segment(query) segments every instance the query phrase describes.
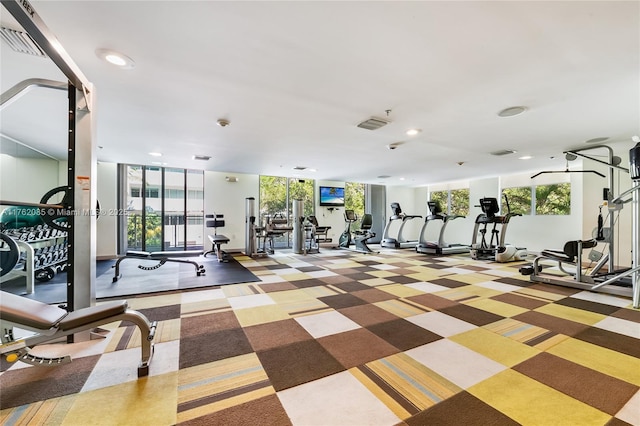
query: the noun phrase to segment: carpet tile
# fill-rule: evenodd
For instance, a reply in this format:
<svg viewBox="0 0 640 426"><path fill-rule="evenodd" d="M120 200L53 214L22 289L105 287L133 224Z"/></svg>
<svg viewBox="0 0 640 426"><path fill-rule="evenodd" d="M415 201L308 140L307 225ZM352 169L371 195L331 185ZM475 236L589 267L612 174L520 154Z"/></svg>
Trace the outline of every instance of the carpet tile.
<svg viewBox="0 0 640 426"><path fill-rule="evenodd" d="M137 378L141 339L139 329L126 321L101 326L103 338L69 344L62 341L33 348L33 354L44 356L72 355L73 363L47 368L0 360L0 425L23 425L173 425L414 426L425 425L640 426L640 310L632 309L630 299L529 281L517 271L524 262L503 263L471 260L468 255L428 256L409 250L384 249L372 255L323 248L319 254L297 255L283 249L268 257L252 258L235 253L233 267L252 279L231 284L158 292L178 280L199 281L190 269L167 268L147 272L139 285L153 285L155 293L127 296L128 304L157 323L154 355L147 378ZM207 276L223 271L232 282L234 277L221 262Z"/></svg>

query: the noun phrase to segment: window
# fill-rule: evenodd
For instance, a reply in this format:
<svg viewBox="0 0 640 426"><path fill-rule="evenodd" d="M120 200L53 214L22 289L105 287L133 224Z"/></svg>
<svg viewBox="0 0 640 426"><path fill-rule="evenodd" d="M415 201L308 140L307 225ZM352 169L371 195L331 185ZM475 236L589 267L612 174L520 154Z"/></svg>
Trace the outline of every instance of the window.
<svg viewBox="0 0 640 426"><path fill-rule="evenodd" d="M353 210L357 216L358 220L351 225L351 231L357 230L360 228L362 220L361 220L365 212L365 184L360 183L345 182L345 209Z"/></svg>
<svg viewBox="0 0 640 426"><path fill-rule="evenodd" d="M535 192L536 200L536 215L571 215L571 183L559 183L561 184L542 185L536 186Z"/></svg>
<svg viewBox="0 0 640 426"><path fill-rule="evenodd" d="M128 214L122 217L119 226L120 244L119 251L134 250L144 250L148 251L202 249L204 230L204 171L130 165L119 165L120 192L125 198L120 200L120 207L126 209ZM190 194L189 198L185 199L185 194Z"/></svg>
<svg viewBox="0 0 640 426"><path fill-rule="evenodd" d="M563 183L559 183L533 186L505 188L501 192L507 195L511 213L518 213L524 215L569 215L571 212L571 184L567 182ZM506 207L504 196L502 197L501 214L505 214L510 210Z"/></svg>
<svg viewBox="0 0 640 426"><path fill-rule="evenodd" d="M469 200L470 198L469 189L459 189L455 190L450 190L450 199L451 201L449 211L449 215L454 215L467 216L469 212Z"/></svg>
<svg viewBox="0 0 640 426"><path fill-rule="evenodd" d="M439 202L443 212L450 215L454 215L467 216L469 212L469 189L463 189L435 191L430 192L430 200Z"/></svg>
<svg viewBox="0 0 640 426"><path fill-rule="evenodd" d="M264 224L268 218L277 215L285 216L290 226L292 224L293 206L293 201L298 199L303 201L303 216L313 215L315 211L314 190L314 180L271 176L260 176L259 180L260 184L260 196L259 205L260 223ZM290 232L283 235L274 239L274 245L277 247L290 247Z"/></svg>
<svg viewBox="0 0 640 426"><path fill-rule="evenodd" d="M527 215L531 215L532 195L532 187L513 187L511 188L504 188L502 191L503 197L502 195L500 215L504 215L510 212L516 214ZM504 194L507 196L509 206L507 206Z"/></svg>

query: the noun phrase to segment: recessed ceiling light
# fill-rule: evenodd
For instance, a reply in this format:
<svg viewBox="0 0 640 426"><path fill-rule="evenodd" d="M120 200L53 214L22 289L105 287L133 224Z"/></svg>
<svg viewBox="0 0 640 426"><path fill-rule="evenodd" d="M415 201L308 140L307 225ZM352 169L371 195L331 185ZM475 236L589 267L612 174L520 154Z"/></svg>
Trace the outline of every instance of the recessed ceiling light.
<svg viewBox="0 0 640 426"><path fill-rule="evenodd" d="M399 180L403 181L406 179L404 177L400 177Z"/></svg>
<svg viewBox="0 0 640 426"><path fill-rule="evenodd" d="M533 157L529 155L527 155L519 157L520 160L528 160L533 158Z"/></svg>
<svg viewBox="0 0 640 426"><path fill-rule="evenodd" d="M109 49L103 49L101 48L96 50L96 55L101 59L122 69L131 69L135 67L135 62L129 57L119 52Z"/></svg>
<svg viewBox="0 0 640 426"><path fill-rule="evenodd" d="M589 144L593 143L600 143L608 140L610 138L608 137L597 137L588 140L584 142Z"/></svg>
<svg viewBox="0 0 640 426"><path fill-rule="evenodd" d="M162 153L156 152L149 152L148 154L155 157L161 157L162 155Z"/></svg>
<svg viewBox="0 0 640 426"><path fill-rule="evenodd" d="M406 131L406 134L410 136L414 136L421 132L421 129L410 129Z"/></svg>
<svg viewBox="0 0 640 426"><path fill-rule="evenodd" d="M497 115L501 117L509 117L518 115L526 111L527 109L526 107L522 106L512 106L514 107L509 107L504 109L500 111Z"/></svg>
<svg viewBox="0 0 640 426"><path fill-rule="evenodd" d="M491 152L490 153L491 155L498 156L502 156L512 154L517 152L517 151L509 149L501 149L503 150L499 150Z"/></svg>

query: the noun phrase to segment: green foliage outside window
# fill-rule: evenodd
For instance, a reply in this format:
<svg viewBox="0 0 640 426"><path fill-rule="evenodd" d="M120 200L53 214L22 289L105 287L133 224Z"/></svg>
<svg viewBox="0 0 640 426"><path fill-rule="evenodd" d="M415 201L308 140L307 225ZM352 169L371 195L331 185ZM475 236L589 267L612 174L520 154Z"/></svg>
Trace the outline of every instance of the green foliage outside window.
<svg viewBox="0 0 640 426"><path fill-rule="evenodd" d="M449 215L454 215L467 216L469 212L469 200L470 198L469 189L459 189L457 190L451 190L450 194L451 196L451 205L449 211Z"/></svg>
<svg viewBox="0 0 640 426"><path fill-rule="evenodd" d="M145 246L147 250L162 250L161 238L162 230L161 216L156 213L147 213L146 218L146 228L143 236L142 226L142 214L131 214L127 216L127 247L131 249L141 249L143 237L145 240Z"/></svg>
<svg viewBox="0 0 640 426"><path fill-rule="evenodd" d="M430 193L430 200L438 202L444 214L466 216L469 212L469 189L459 189L453 190L434 191Z"/></svg>
<svg viewBox="0 0 640 426"><path fill-rule="evenodd" d="M571 205L570 201L571 197L571 187L570 183L560 183L562 184L542 185L536 186L536 215L569 215L571 212Z"/></svg>
<svg viewBox="0 0 640 426"><path fill-rule="evenodd" d="M569 215L571 212L571 187L570 183L558 183L560 184L538 185L534 187L533 196L535 197L532 201L532 187L521 187L507 188L503 189L503 194L507 195L512 213L519 213L524 215L528 215L532 214L532 203L535 204L535 215ZM501 214L506 214L507 210L503 196L502 203Z"/></svg>
<svg viewBox="0 0 640 426"><path fill-rule="evenodd" d="M448 204L448 191L444 190L446 191L434 191L430 193L430 201L436 202L439 203L440 207L441 208L443 213L448 214L449 207ZM431 214L431 212L428 213Z"/></svg>
<svg viewBox="0 0 640 426"><path fill-rule="evenodd" d="M289 181L289 192L290 208L289 212L290 218L293 214L293 200L303 200L303 215L306 217L314 214L315 209L314 192L314 181L308 179L302 180L291 178Z"/></svg>
<svg viewBox="0 0 640 426"><path fill-rule="evenodd" d="M362 216L365 214L365 185L361 183L345 182L345 209L355 210L354 211L358 218L358 220L351 225L351 230L354 231L360 228Z"/></svg>
<svg viewBox="0 0 640 426"><path fill-rule="evenodd" d="M269 176L260 176L260 205L259 209L260 217L267 215L273 215L277 213L286 213L287 187L287 178L283 177Z"/></svg>
<svg viewBox="0 0 640 426"><path fill-rule="evenodd" d="M510 211L511 213L525 215L530 215L531 213L532 194L531 187L514 187L510 188L504 188L502 191L500 215L505 215ZM508 209L505 200L504 194L507 196L510 209Z"/></svg>

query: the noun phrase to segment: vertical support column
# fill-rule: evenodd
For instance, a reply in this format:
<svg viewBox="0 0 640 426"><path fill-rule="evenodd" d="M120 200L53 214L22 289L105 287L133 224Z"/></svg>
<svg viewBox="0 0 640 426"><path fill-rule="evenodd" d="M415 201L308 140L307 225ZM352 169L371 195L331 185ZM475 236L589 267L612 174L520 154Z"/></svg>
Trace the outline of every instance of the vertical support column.
<svg viewBox="0 0 640 426"><path fill-rule="evenodd" d="M68 186L72 195L73 204L70 219L72 224L69 239L69 252L72 258L70 262L71 270L68 280L68 304L73 311L94 305L96 297L95 292L96 262L96 212L97 198L96 169L97 165L95 135L95 127L93 121L93 106L95 102L95 92L92 87L90 96L70 85L69 92L69 135Z"/></svg>
<svg viewBox="0 0 640 426"><path fill-rule="evenodd" d="M303 201L304 200L294 199L292 203L293 207L293 212L292 216L293 224L293 252L297 254L306 254L303 252L304 244L304 235L303 224L304 218L303 214L304 210Z"/></svg>
<svg viewBox="0 0 640 426"><path fill-rule="evenodd" d="M632 196L632 268L636 269L632 275L633 307L636 309L640 308L640 241L639 243L640 235L640 180L634 180L634 185L635 189Z"/></svg>

